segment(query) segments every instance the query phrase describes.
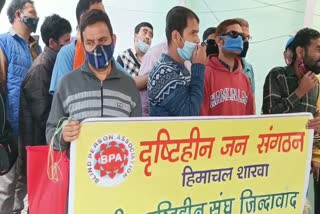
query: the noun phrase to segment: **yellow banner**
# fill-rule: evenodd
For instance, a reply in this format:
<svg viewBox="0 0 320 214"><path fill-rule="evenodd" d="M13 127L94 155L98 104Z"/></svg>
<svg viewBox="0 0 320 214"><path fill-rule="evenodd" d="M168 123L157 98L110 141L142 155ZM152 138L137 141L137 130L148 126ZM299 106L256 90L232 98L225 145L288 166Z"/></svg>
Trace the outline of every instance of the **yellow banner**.
<svg viewBox="0 0 320 214"><path fill-rule="evenodd" d="M82 123L81 132L78 140L71 145L71 168L69 198L69 214L85 214L94 213L117 214L185 214L270 213L289 214L302 213L309 178L312 147L313 131L305 129L310 114L297 114L293 115L261 117L195 118L137 119L129 120L103 119L89 120Z"/></svg>

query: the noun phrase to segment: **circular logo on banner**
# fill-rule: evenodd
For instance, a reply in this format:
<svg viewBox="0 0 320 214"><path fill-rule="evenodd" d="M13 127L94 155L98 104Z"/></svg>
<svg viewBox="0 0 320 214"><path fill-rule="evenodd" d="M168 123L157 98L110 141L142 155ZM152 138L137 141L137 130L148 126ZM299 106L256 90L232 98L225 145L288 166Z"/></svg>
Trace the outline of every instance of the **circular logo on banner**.
<svg viewBox="0 0 320 214"><path fill-rule="evenodd" d="M117 185L123 182L128 176L131 173L135 158L135 153L133 145L130 140L125 137L118 134L110 134L99 139L92 145L88 156L87 167L89 176L97 185L105 187L112 187Z"/></svg>

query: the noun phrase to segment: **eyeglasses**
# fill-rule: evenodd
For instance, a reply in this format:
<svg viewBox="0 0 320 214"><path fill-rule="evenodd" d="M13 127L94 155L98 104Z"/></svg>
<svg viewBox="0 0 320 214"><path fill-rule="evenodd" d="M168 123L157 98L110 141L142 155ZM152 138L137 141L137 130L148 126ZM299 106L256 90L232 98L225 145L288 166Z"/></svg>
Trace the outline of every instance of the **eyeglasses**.
<svg viewBox="0 0 320 214"><path fill-rule="evenodd" d="M246 38L243 33L241 33L234 31L229 31L231 32L222 33L221 36L229 36L233 38L238 38L236 37L241 36L242 40L246 40L244 39Z"/></svg>

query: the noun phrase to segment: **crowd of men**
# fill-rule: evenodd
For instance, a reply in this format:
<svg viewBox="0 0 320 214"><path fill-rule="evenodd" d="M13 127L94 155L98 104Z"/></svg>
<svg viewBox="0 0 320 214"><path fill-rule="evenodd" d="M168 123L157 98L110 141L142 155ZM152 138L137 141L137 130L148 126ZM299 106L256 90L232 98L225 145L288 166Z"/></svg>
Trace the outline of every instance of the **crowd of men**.
<svg viewBox="0 0 320 214"><path fill-rule="evenodd" d="M37 30L39 20L36 8L32 0L11 0L8 7L7 14L12 27L7 33L0 35L0 132L0 214L20 213L24 206L23 200L27 194L26 183L26 146L46 145L52 143L55 149L68 150L71 142L77 139L81 130L81 121L91 117L192 116L256 115L254 69L246 59L250 41L249 23L241 18L226 19L216 27L209 28L204 32L202 42L199 36L199 17L190 9L180 6L173 7L167 14L165 31L166 41L152 46L153 28L152 23L142 22L134 28L134 44L118 56L114 56L115 45L120 42L113 31L112 25L101 0L79 0L76 9L76 16L78 24L76 38L71 37L72 28L69 21L55 14L46 17L41 27L41 37L45 45L43 51L38 43L38 38L30 35ZM316 75L320 73L320 33L314 29L304 28L289 40L285 48L284 56L287 66L273 68L266 77L263 92L262 114L282 114L300 112L310 112L315 116L306 126L320 133L319 100L319 82ZM316 158L311 162L315 181L315 213L320 214L320 201L319 162ZM55 138L56 131L62 124L62 117L69 121L61 128L62 139ZM1 10L5 1L1 0L0 4ZM315 142L315 150L320 148Z"/></svg>

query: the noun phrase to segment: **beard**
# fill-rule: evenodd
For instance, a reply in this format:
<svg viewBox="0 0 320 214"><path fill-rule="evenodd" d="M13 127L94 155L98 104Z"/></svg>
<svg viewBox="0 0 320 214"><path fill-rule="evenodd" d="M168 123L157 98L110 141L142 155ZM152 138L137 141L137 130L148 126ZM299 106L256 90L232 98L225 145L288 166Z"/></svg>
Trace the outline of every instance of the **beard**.
<svg viewBox="0 0 320 214"><path fill-rule="evenodd" d="M320 75L320 59L316 61L312 59L311 59L308 57L304 57L304 61L303 59L305 65L307 69L318 75L319 73Z"/></svg>

